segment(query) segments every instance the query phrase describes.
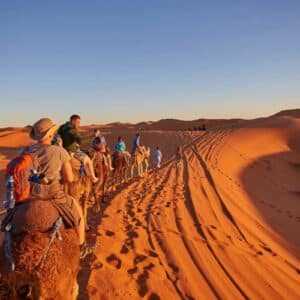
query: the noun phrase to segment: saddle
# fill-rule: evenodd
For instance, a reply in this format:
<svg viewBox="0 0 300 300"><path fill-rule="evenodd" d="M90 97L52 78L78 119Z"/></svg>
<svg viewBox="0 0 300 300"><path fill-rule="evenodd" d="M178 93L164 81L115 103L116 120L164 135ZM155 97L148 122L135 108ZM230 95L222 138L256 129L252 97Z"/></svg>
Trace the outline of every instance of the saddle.
<svg viewBox="0 0 300 300"><path fill-rule="evenodd" d="M33 233L38 232L43 233L49 231L55 222L59 218L59 214L57 210L50 201L38 200L28 200L21 204L16 206L3 221L3 226L6 223L11 223L12 227L11 233L14 235L18 235L24 233Z"/></svg>
<svg viewBox="0 0 300 300"><path fill-rule="evenodd" d="M74 199L62 191L60 184L56 184L51 186L36 184L32 189L31 197L26 201L16 205L14 209L13 209L7 214L2 222L1 226L2 232L6 225L10 223L12 226L11 234L17 235L22 233L37 232L43 233L50 230L57 219L61 216L64 222L65 228L77 227L80 221L80 216L73 203Z"/></svg>

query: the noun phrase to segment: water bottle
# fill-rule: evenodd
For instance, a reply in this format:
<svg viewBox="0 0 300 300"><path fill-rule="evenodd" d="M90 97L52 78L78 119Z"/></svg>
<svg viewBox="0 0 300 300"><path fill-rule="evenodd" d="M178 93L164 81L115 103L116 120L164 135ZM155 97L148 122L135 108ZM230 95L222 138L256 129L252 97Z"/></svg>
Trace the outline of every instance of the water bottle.
<svg viewBox="0 0 300 300"><path fill-rule="evenodd" d="M14 189L14 181L13 176L9 176L7 180L6 187L6 189L3 203L3 207L6 209L10 209L14 208L15 204Z"/></svg>

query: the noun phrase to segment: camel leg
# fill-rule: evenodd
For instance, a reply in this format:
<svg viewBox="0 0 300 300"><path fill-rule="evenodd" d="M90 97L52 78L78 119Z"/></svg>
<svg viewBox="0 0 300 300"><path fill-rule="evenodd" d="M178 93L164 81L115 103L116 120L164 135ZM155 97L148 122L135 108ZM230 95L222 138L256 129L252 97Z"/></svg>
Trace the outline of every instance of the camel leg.
<svg viewBox="0 0 300 300"><path fill-rule="evenodd" d="M123 167L120 172L119 181L119 189L121 187L123 178Z"/></svg>
<svg viewBox="0 0 300 300"><path fill-rule="evenodd" d="M106 178L103 178L102 189L101 202L103 203L107 202L105 201L106 191Z"/></svg>
<svg viewBox="0 0 300 300"><path fill-rule="evenodd" d="M143 166L141 162L138 166L139 173L139 177L142 177L143 173Z"/></svg>
<svg viewBox="0 0 300 300"><path fill-rule="evenodd" d="M76 227L76 228L78 235L79 239L79 243L80 245L84 243L85 242L85 238L86 222L86 218L84 213L83 208L80 204L75 198L74 201L74 206L76 207L79 214L81 220L78 227Z"/></svg>
<svg viewBox="0 0 300 300"><path fill-rule="evenodd" d="M82 202L82 206L83 214L85 225L85 230L88 231L90 229L87 222L87 202L88 198L87 195L83 195Z"/></svg>
<svg viewBox="0 0 300 300"><path fill-rule="evenodd" d="M129 182L128 181L128 173L127 175L128 171L128 168L125 168L125 183Z"/></svg>
<svg viewBox="0 0 300 300"><path fill-rule="evenodd" d="M111 190L112 192L115 191L116 187L115 188L116 184L116 180L118 173L117 167L115 164L114 168L115 167L112 177L111 186Z"/></svg>
<svg viewBox="0 0 300 300"><path fill-rule="evenodd" d="M79 292L79 286L77 281L75 277L73 288L72 286L71 296L70 300L76 300L78 296Z"/></svg>
<svg viewBox="0 0 300 300"><path fill-rule="evenodd" d="M126 168L124 168L123 173L122 180L123 178L123 183L126 183Z"/></svg>
<svg viewBox="0 0 300 300"><path fill-rule="evenodd" d="M131 167L131 180L133 178L134 172L134 164L132 164Z"/></svg>
<svg viewBox="0 0 300 300"><path fill-rule="evenodd" d="M99 213L100 211L100 202L99 204L100 193L97 193L95 190L94 196L95 200L94 204L95 202L94 207L94 211L95 213Z"/></svg>

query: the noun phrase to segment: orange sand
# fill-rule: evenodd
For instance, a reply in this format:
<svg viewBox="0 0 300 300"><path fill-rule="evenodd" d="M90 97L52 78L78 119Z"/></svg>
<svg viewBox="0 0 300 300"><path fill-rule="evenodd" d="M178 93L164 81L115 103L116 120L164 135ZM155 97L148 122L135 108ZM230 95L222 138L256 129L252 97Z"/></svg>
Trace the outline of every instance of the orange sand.
<svg viewBox="0 0 300 300"><path fill-rule="evenodd" d="M84 260L78 278L80 286L79 299L180 299L300 299L300 234L300 118L274 116L270 118L239 122L203 132L190 132L150 130L142 132L142 142L153 149L157 145L161 146L166 162L160 171L151 171L149 175L125 185L122 189L110 194L108 203L102 206L102 212L96 216L90 208L89 221L93 228L88 234L88 241L97 245L94 255ZM25 132L15 129L0 132L1 167L17 152L17 147L30 143ZM134 132L133 128L123 128L105 127L106 136L111 146L117 135L123 134L129 144ZM177 170L172 156L179 143L185 146L183 169ZM90 132L85 131L83 136L88 137Z"/></svg>

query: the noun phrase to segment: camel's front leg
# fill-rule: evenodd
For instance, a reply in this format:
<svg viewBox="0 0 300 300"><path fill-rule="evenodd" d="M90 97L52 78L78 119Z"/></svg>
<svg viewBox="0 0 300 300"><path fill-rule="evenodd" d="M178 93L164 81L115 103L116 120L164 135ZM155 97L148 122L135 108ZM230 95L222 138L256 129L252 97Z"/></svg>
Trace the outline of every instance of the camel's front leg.
<svg viewBox="0 0 300 300"><path fill-rule="evenodd" d="M145 173L148 173L149 163L147 158L145 161Z"/></svg>
<svg viewBox="0 0 300 300"><path fill-rule="evenodd" d="M139 165L139 176L142 177L143 171L143 165L142 161Z"/></svg>

